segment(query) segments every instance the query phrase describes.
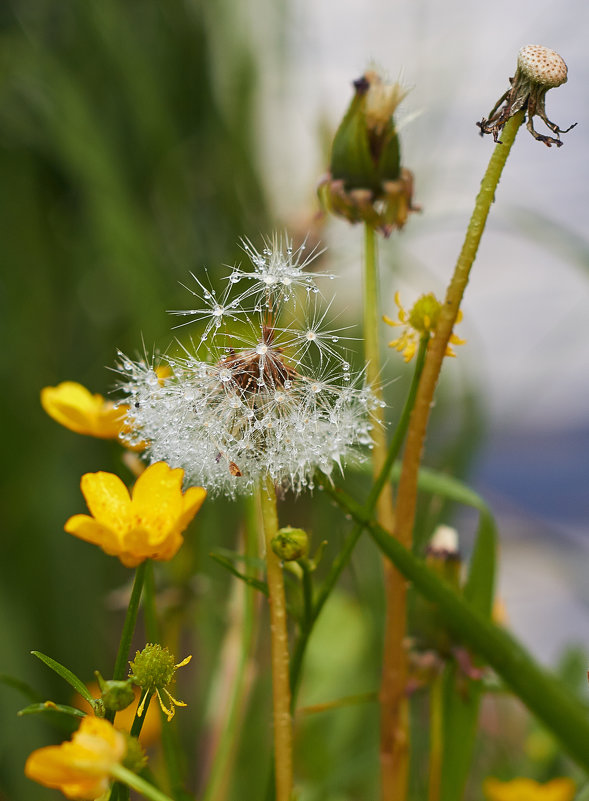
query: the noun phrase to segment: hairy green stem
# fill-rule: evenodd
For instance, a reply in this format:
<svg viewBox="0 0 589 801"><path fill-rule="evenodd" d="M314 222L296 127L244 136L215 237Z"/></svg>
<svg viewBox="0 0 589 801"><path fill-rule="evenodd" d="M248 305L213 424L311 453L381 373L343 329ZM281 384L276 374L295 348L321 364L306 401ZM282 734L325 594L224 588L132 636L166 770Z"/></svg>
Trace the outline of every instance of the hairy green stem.
<svg viewBox="0 0 589 801"><path fill-rule="evenodd" d="M524 119L524 112L520 111L508 121L502 133L502 142L496 145L484 176L453 276L449 285L434 336L430 343L409 427L397 497L395 535L408 548L412 541L416 507L418 474L427 427L435 390L448 344L459 312L460 306L500 177L518 130Z"/></svg>
<svg viewBox="0 0 589 801"><path fill-rule="evenodd" d="M287 617L284 587L284 579L280 560L272 549L271 543L278 530L278 522L275 487L269 477L260 488L259 493L264 533L270 613L273 698L274 752L276 801L290 801L292 792L293 780L291 696L290 692Z"/></svg>

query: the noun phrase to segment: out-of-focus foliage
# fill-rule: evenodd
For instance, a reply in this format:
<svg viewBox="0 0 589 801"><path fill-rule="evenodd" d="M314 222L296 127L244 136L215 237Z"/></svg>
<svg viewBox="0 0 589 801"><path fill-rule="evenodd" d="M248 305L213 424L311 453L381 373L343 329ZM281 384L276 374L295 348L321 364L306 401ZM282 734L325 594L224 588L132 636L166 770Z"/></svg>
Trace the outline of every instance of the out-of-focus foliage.
<svg viewBox="0 0 589 801"><path fill-rule="evenodd" d="M48 652L90 679L93 667L109 670L120 627L120 614L103 607L107 591L129 580L129 573L63 533L64 515L84 510L77 479L83 472L109 468L122 474L119 445L101 443L63 430L42 412L39 389L70 378L106 395L116 378L104 368L114 363L117 346L133 354L143 337L147 351L170 342L172 321L164 310L189 305L186 291L179 285L189 274L236 256L238 235L266 230L264 201L253 152L252 99L257 77L244 31L235 31L223 2L216 4L214 32L204 3L175 0L67 0L13 0L0 5L0 326L2 330L4 389L0 395L0 418L3 422L2 545L0 595L0 671L31 681L43 696L70 702L66 690L27 653L33 648ZM14 714L27 700L5 686L0 694L0 797L38 799L50 794L21 777L27 751L45 742L46 730Z"/></svg>

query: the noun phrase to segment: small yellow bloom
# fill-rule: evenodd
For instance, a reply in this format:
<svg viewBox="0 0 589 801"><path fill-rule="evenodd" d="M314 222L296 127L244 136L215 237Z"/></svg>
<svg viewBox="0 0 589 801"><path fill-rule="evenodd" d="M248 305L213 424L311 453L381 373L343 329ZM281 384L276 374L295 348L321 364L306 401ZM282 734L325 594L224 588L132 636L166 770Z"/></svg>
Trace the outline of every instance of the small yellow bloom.
<svg viewBox="0 0 589 801"><path fill-rule="evenodd" d="M60 790L67 798L83 801L93 801L105 793L109 789L111 769L122 762L126 754L127 744L124 735L113 727L108 721L90 716L83 718L78 731L74 733L72 740L57 746L44 747L33 752L29 757L25 765L25 773L27 777L45 786Z"/></svg>
<svg viewBox="0 0 589 801"><path fill-rule="evenodd" d="M66 381L55 387L45 387L41 392L41 403L46 413L59 423L74 432L106 439L117 439L124 427L124 422L128 407L124 406L115 406L114 402L106 401L100 394L93 394L85 387L79 383Z"/></svg>
<svg viewBox="0 0 589 801"><path fill-rule="evenodd" d="M398 308L398 319L394 320L387 316L383 316L383 320L388 324L395 327L400 326L405 328L400 337L390 342L389 346L404 354L404 362L409 362L414 356L420 341L423 337L435 336L435 332L438 322L442 306L433 293L422 295L415 303L408 313L402 305L398 291L395 295L395 303ZM449 345L462 345L466 342L453 333L450 338L445 355L453 357L457 356ZM458 312L457 323L462 320L462 311Z"/></svg>
<svg viewBox="0 0 589 801"><path fill-rule="evenodd" d="M200 508L206 496L206 490L199 487L191 487L182 494L183 469L171 469L165 462L159 462L147 468L137 479L131 495L119 477L110 473L102 472L85 474L82 478L81 488L92 516L80 514L72 516L65 524L66 531L84 540L99 545L108 555L116 555L126 567L134 567L148 558L167 562L177 553L183 542L182 534Z"/></svg>
<svg viewBox="0 0 589 801"><path fill-rule="evenodd" d="M484 783L484 792L488 801L572 801L575 794L575 784L570 778L557 778L543 784L528 778L517 778L507 782L503 782L495 778L487 778Z"/></svg>

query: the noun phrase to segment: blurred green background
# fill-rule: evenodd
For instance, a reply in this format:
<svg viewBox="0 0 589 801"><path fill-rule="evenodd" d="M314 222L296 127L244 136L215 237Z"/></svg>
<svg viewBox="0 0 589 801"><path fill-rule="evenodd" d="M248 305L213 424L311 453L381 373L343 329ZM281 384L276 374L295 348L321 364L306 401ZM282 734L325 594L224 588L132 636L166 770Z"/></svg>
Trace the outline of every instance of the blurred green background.
<svg viewBox="0 0 589 801"><path fill-rule="evenodd" d="M237 244L241 234L254 238L284 224L296 232L314 225L313 185L324 164L297 170L285 149L307 108L302 97L281 117L288 77L281 70L300 44L296 4L274 4L255 37L231 0L207 4L198 0L13 0L0 5L0 321L6 377L0 397L3 442L1 494L0 672L29 682L43 698L69 703L68 688L28 653L32 648L48 653L89 681L96 667L106 675L114 657L130 575L117 561L63 533L65 518L84 509L78 481L83 472L109 469L126 477L117 445L78 436L58 426L40 410L40 388L72 379L106 395L116 380L111 368L118 348L131 355L166 347L173 337L168 309L183 309L192 302L180 283L207 266L214 282L216 266L244 258ZM191 702L176 718L185 743L188 776L193 791L202 780L211 728L206 709L227 622L228 575L207 556L214 546L236 547L242 506L222 501L206 504L178 558L159 572L160 605L174 634L181 620L195 633L176 636L180 657L195 653L187 679L179 675L178 696ZM379 559L369 543L361 541L352 569L328 605L309 651L302 702L310 704L374 690L378 684L382 596ZM377 707L370 703L309 717L299 726L297 768L304 801L375 798L377 777ZM483 397L476 372L451 365L453 383L439 398L433 422L443 421L429 439L428 461L459 476L467 476L484 432ZM28 701L16 689L0 684L0 800L48 801L59 796L24 779L23 762L32 748L61 739L50 726L15 714ZM262 798L267 780L269 748L267 649L264 638L258 649L259 668L229 798ZM281 512L285 522L309 527L317 541L329 531L328 565L348 526L319 493L313 500L288 501ZM513 765L512 744L499 744L482 758L480 772L497 764L544 778L563 768L549 741L540 757ZM446 178L443 166L431 164L431 126L423 125L409 150L425 159L420 181L425 190ZM360 231L349 234L341 222L333 239L334 260L357 271ZM402 276L413 286L422 256L410 257L405 243L390 243L384 263L402 262ZM453 511L438 500L421 505L420 528L428 535L438 521L450 522ZM486 728L491 734L503 722L530 727L520 709L487 709ZM416 222L417 233L439 234L442 226L460 232L461 211L445 211L429 230ZM407 372L386 387L393 409L398 409L409 378ZM528 215L519 226L531 239L547 227ZM318 137L320 119L306 118L305 133ZM273 72L259 55L260 40L271 51ZM343 282L353 306L358 277ZM571 260L589 264L584 242ZM426 25L415 34L425 49L430 41ZM435 94L430 101L436 114L448 97ZM342 87L341 113L349 95L350 73ZM476 99L478 116L495 97ZM559 228L560 241L561 254L571 240ZM416 720L424 721L428 711L416 704ZM389 275L383 287L392 299L393 283ZM425 753L417 752L416 768L422 767ZM277 143L272 153L264 149L270 138ZM358 72L372 53L363 53ZM253 15L264 6L252 3Z"/></svg>

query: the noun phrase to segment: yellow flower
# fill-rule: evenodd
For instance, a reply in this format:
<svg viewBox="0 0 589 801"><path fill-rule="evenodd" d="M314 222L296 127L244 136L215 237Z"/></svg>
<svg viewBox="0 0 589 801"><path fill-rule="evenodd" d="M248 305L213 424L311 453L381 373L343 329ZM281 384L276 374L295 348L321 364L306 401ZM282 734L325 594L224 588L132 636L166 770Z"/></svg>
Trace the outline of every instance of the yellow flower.
<svg viewBox="0 0 589 801"><path fill-rule="evenodd" d="M25 774L31 779L51 788L58 789L69 798L84 801L94 801L109 789L111 768L121 763L126 754L127 746L125 736L104 719L89 716L83 718L78 731L74 733L72 740L57 746L44 747L33 752L29 757L25 765Z"/></svg>
<svg viewBox="0 0 589 801"><path fill-rule="evenodd" d="M572 801L575 794L575 784L570 778L556 778L544 784L540 784L532 779L524 778L517 778L507 782L503 782L495 778L487 778L484 783L484 792L488 801Z"/></svg>
<svg viewBox="0 0 589 801"><path fill-rule="evenodd" d="M46 413L59 423L74 432L106 439L117 439L123 428L128 406L116 406L113 402L107 401L99 394L93 394L85 387L78 383L66 381L55 387L45 387L41 392L41 403Z"/></svg>
<svg viewBox="0 0 589 801"><path fill-rule="evenodd" d="M181 487L184 473L182 469L171 469L165 462L159 462L147 468L136 481L131 495L119 477L110 473L102 472L85 474L82 478L81 488L92 516L80 514L72 516L65 524L66 531L84 540L99 545L108 555L116 555L126 567L134 567L148 558L167 562L177 553L183 542L182 534L200 508L206 496L206 489L191 486L183 495Z"/></svg>
<svg viewBox="0 0 589 801"><path fill-rule="evenodd" d="M402 305L398 291L395 295L395 302L398 308L398 319L394 320L385 315L382 319L391 326L402 326L404 330L400 337L390 342L389 346L404 354L404 362L409 362L414 356L421 338L434 336L442 306L433 293L422 295L408 313ZM462 345L466 342L453 333L448 341L453 345ZM449 344L446 350L446 355L452 357L456 355ZM457 323L462 320L462 311L458 312Z"/></svg>

